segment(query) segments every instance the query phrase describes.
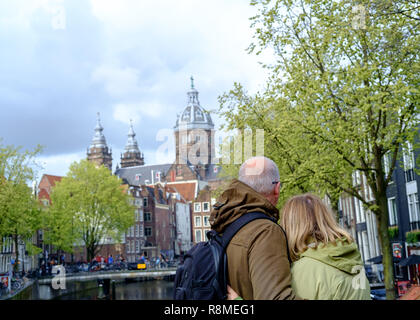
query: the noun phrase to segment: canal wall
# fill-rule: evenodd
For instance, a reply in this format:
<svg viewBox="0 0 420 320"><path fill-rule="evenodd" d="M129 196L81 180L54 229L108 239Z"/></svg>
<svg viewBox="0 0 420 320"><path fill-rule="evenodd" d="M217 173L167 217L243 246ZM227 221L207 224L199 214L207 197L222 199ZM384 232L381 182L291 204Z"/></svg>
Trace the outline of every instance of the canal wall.
<svg viewBox="0 0 420 320"><path fill-rule="evenodd" d="M105 279L115 280L136 279L146 279L150 278L155 279L162 279L166 278L173 279L176 273L176 269L174 267L173 269L140 271L133 271L111 272L100 272L69 274L65 274L65 279L66 283L76 281L78 282L83 281L87 281ZM53 277L48 278L39 279L39 284L51 284Z"/></svg>
<svg viewBox="0 0 420 320"><path fill-rule="evenodd" d="M91 290L100 292L98 280L105 280L107 279L118 284L137 282L147 282L155 280L165 280L169 282L173 282L174 278L173 270L167 270L158 272L154 271L142 272L137 271L132 272L108 273L92 273L87 275L67 276L66 274L65 289L53 289L51 282L52 278L35 280L30 283L23 289L14 295L5 299L18 300L47 300L60 299L66 296L77 296L77 294Z"/></svg>

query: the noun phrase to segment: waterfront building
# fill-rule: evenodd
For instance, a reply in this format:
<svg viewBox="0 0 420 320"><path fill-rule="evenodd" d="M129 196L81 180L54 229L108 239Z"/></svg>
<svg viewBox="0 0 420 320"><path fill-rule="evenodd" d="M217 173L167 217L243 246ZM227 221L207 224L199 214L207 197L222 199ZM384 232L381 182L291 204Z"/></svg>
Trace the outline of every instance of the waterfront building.
<svg viewBox="0 0 420 320"><path fill-rule="evenodd" d="M203 189L195 199L192 205L193 209L192 214L192 218L193 226L192 224L193 232L193 242L196 243L207 240L206 233L211 230L210 225L210 214L212 202L208 200L212 199L211 198L211 194L210 187L207 186L205 189Z"/></svg>
<svg viewBox="0 0 420 320"><path fill-rule="evenodd" d="M416 160L420 155L419 151L413 152L413 147L409 144L407 149L402 151L402 156L398 159L387 190L389 217L389 232L392 247L394 263L394 273L396 281L410 281L415 278L416 266L406 267L399 267L398 262L402 259L406 258L413 254L420 255L420 212L419 199L420 177L416 172ZM364 263L372 268L373 272L379 275L379 278L383 278L381 261L382 251L379 239L376 221L374 214L364 208L360 200L347 195L342 195L339 202L339 215L341 225L352 233L358 244ZM360 186L361 194L364 198L373 201L373 196L370 189L367 185L364 176L355 171L353 183ZM384 159L384 171L389 173L390 158L387 154Z"/></svg>

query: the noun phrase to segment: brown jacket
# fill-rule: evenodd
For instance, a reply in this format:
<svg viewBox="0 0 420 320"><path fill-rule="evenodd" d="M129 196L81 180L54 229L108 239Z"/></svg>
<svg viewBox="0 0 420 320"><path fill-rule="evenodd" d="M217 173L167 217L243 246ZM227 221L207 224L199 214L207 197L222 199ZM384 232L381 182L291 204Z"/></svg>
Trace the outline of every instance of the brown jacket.
<svg viewBox="0 0 420 320"><path fill-rule="evenodd" d="M245 300L266 300L297 299L291 288L291 278L290 267L287 255L286 239L280 227L268 219L258 219L247 224L234 236L227 248L228 269L230 286ZM220 233L231 223L241 216L249 212L262 212L278 220L279 216L278 209L274 206L263 196L247 185L235 179L223 193L218 200L211 214L210 221L213 229Z"/></svg>

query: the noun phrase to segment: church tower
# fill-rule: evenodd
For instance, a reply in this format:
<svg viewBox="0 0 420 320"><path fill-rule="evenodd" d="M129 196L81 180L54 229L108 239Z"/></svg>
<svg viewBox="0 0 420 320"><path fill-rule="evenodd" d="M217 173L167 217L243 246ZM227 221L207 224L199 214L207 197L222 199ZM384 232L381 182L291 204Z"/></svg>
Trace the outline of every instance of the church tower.
<svg viewBox="0 0 420 320"><path fill-rule="evenodd" d="M130 119L130 128L128 134L128 139L125 147L125 151L121 156L121 168L131 167L136 166L144 165L144 155L140 152L137 141L135 138L136 135L133 128L132 122Z"/></svg>
<svg viewBox="0 0 420 320"><path fill-rule="evenodd" d="M87 151L87 159L97 165L102 165L102 164L106 167L112 172L112 149L109 150L104 136L102 132L103 130L100 122L99 111L97 114L97 123L95 129L95 133L90 146Z"/></svg>
<svg viewBox="0 0 420 320"><path fill-rule="evenodd" d="M201 107L198 97L198 92L194 86L194 80L191 76L191 89L187 94L188 98L188 102L183 112L178 116L174 130L175 135L176 161L177 166L185 164L192 168L200 175L201 179L205 179L207 175L209 166L212 164L215 154L214 139L214 126L210 114Z"/></svg>

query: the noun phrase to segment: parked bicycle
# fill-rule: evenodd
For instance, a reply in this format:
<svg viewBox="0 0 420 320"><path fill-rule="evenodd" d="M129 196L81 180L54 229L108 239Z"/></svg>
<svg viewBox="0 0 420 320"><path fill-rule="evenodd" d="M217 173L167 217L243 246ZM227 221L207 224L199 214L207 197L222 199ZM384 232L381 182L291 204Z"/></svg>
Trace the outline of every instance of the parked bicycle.
<svg viewBox="0 0 420 320"><path fill-rule="evenodd" d="M21 289L23 286L23 280L19 278L12 278L11 281L11 285L12 291L15 291Z"/></svg>

